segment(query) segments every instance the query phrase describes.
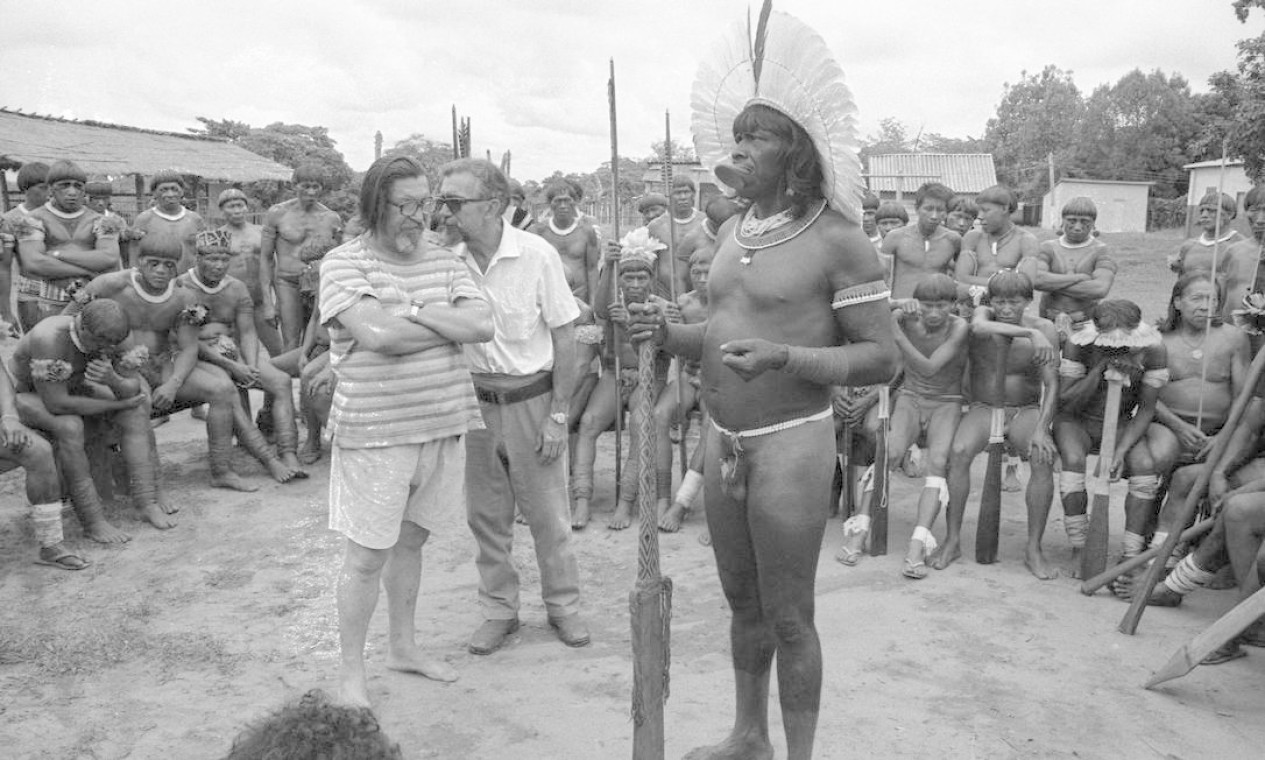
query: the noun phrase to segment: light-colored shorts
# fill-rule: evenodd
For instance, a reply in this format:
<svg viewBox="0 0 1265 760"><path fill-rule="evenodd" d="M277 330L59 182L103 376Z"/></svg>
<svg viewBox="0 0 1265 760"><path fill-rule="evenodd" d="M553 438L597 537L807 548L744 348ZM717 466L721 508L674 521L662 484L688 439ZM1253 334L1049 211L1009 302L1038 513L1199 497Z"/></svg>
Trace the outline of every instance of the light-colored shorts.
<svg viewBox="0 0 1265 760"><path fill-rule="evenodd" d="M457 525L465 510L465 436L450 436L435 441L390 447L349 449L333 446L330 471L329 528L370 549L390 549L398 541L402 521L410 521L432 532Z"/></svg>

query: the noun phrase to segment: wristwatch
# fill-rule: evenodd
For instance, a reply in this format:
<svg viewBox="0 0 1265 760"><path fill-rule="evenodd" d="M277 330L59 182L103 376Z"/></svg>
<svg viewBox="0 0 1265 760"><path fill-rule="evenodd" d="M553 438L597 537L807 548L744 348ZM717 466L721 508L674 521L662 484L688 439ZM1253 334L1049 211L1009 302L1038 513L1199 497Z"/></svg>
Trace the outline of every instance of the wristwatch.
<svg viewBox="0 0 1265 760"><path fill-rule="evenodd" d="M565 425L567 421L567 414L563 412L554 412L549 415L550 420L560 425Z"/></svg>

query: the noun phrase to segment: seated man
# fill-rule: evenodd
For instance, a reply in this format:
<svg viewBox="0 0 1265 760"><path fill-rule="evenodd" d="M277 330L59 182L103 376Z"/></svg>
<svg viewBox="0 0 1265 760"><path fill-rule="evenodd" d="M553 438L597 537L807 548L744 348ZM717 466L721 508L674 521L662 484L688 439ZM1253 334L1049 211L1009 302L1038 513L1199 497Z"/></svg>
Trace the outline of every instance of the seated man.
<svg viewBox="0 0 1265 760"><path fill-rule="evenodd" d="M961 237L943 226L949 200L953 197L951 190L943 184L931 182L921 186L915 196L916 223L899 227L884 237L880 253L892 260L894 268L892 288L894 298L908 299L921 281L935 273L951 274L961 246Z"/></svg>
<svg viewBox="0 0 1265 760"><path fill-rule="evenodd" d="M1083 196L1070 199L1061 210L1062 234L1059 238L1041 243L1035 258L1024 263L1023 271L1033 279L1034 289L1043 293L1038 309L1041 316L1055 323L1063 340L1074 330L1087 322L1093 305L1107 296L1111 289L1117 268L1106 245L1092 235L1098 211L1092 200Z"/></svg>
<svg viewBox="0 0 1265 760"><path fill-rule="evenodd" d="M0 369L0 472L19 466L25 468L25 488L34 535L40 547L36 563L68 570L81 570L89 563L65 546L62 525L59 477L53 448L43 437L34 433L21 423L14 389L8 372Z"/></svg>
<svg viewBox="0 0 1265 760"><path fill-rule="evenodd" d="M1157 399L1169 376L1167 353L1159 333L1141 321L1141 309L1131 301L1107 298L1094 306L1091 324L1073 334L1065 346L1059 372L1063 379L1054 431L1063 468L1059 485L1065 517L1064 523L1073 551L1074 577L1079 577L1080 559L1088 531L1088 498L1085 488L1086 457L1100 446L1104 419L1108 370L1124 375L1112 473L1127 472L1129 485L1125 505L1125 554L1140 552L1141 536L1154 516L1152 511L1159 487L1154 458L1145 434L1154 417Z"/></svg>
<svg viewBox="0 0 1265 760"><path fill-rule="evenodd" d="M906 449L921 435L925 435L928 456L926 481L918 502L916 526L910 541L902 572L905 577L922 580L928 574L926 559L937 546L930 532L940 508L948 502L947 466L964 399L962 382L967 357L966 346L970 329L966 321L952 314L956 295L956 285L948 275L936 273L924 277L914 290L912 299L893 301L893 334L903 356L905 368L904 380L893 401L889 434L886 439L888 467L894 470ZM859 556L865 535L863 531L845 532L845 547ZM868 518L867 502L852 520Z"/></svg>
<svg viewBox="0 0 1265 760"><path fill-rule="evenodd" d="M298 453L299 462L305 465L313 464L320 459L322 452L322 429L327 425L336 382L328 354L330 343L329 329L320 322L320 310L317 304L305 330L303 343L300 347L271 359L272 366L291 377L300 379L300 407L308 434Z"/></svg>
<svg viewBox="0 0 1265 760"><path fill-rule="evenodd" d="M290 376L275 367L268 361L255 332L253 300L246 283L227 273L232 261L230 233L223 230L199 232L196 238L197 259L195 267L177 278L177 285L190 291L206 313L199 332L199 360L224 370L240 389L257 388L267 393L272 425L277 437L277 457L292 477L307 478L297 458L297 435Z"/></svg>
<svg viewBox="0 0 1265 760"><path fill-rule="evenodd" d="M955 232L964 237L970 231L974 228L976 219L978 218L979 210L975 203L971 198L964 196L956 196L950 201L948 214L945 223L946 228Z"/></svg>
<svg viewBox="0 0 1265 760"><path fill-rule="evenodd" d="M54 315L41 321L21 339L11 359L19 416L24 424L53 436L59 468L87 537L102 543L124 543L129 537L105 519L102 500L93 478L88 449L98 439L116 434L127 471L133 504L152 525L163 530L176 524L169 514L176 510L161 503L157 491L156 457L149 420L150 403L137 371L148 356L142 347L119 352L128 337L128 318L120 307L111 301L92 301L73 316Z"/></svg>
<svg viewBox="0 0 1265 760"><path fill-rule="evenodd" d="M282 341L276 325L265 320L263 312L264 298L259 276L262 239L262 226L248 221L249 202L244 192L235 188L229 188L220 193L217 203L226 220L225 224L217 228L230 234L232 256L230 260L228 274L245 283L251 295L254 311L255 328L258 339L271 356L277 356L283 353Z"/></svg>
<svg viewBox="0 0 1265 760"><path fill-rule="evenodd" d="M123 309L134 340L148 349L149 361L140 371L152 390L152 407L161 413L178 402L183 406L208 403L206 421L212 486L244 491L258 490L231 469L232 439L235 428L239 441L260 461L278 482L288 482L296 472L278 461L243 408L233 379L222 369L199 359L201 325L208 313L191 289L175 287L176 269L184 248L180 240L171 236L146 236L140 241L137 267L100 276L83 289L86 297L116 301ZM66 310L73 315L80 306L76 300Z"/></svg>
<svg viewBox="0 0 1265 760"><path fill-rule="evenodd" d="M1231 227L1230 223L1235 218L1237 211L1237 202L1227 194L1210 191L1201 199L1198 208L1198 223L1202 231L1198 237L1187 240L1173 253L1167 257L1171 271L1179 275L1195 270L1212 271L1214 256L1217 260L1216 265L1218 273L1222 273L1230 247L1245 240L1241 233Z"/></svg>
<svg viewBox="0 0 1265 760"><path fill-rule="evenodd" d="M682 495L685 499L672 502L672 474L673 444L670 431L673 425L701 403L699 362L681 360L682 372L671 375L654 408L656 441L657 509L660 515L659 528L666 532L675 532L679 529L693 499L701 485L701 470L686 472L687 480L693 474L696 485ZM695 288L679 297L678 302L683 324L703 323L707 316L707 280L714 251L713 246L704 246L693 253L690 261L689 278ZM705 445L709 425L705 421L700 430L699 449Z"/></svg>
<svg viewBox="0 0 1265 760"><path fill-rule="evenodd" d="M606 350L603 354L603 373L581 418L573 474L573 494L575 501L572 517L573 528L581 528L587 525L593 490L593 470L598 436L609 428L615 417L626 406L630 410L627 441L627 456L621 473L620 500L607 526L613 530L621 530L631 526L631 517L637 503L639 468L637 452L640 439L639 426L642 393L650 393L652 404L661 388L661 378L666 372L666 363L656 371L656 388L641 388L638 373L638 353L628 340L626 302L644 302L652 297L653 281L657 258L655 253L663 245L641 232L632 234L639 242L631 246L625 243L622 251L614 242L608 248L608 259L599 282L594 310L599 317L610 320ZM610 304L611 283L618 269L620 303ZM614 351L619 351L621 368L618 377L614 371Z"/></svg>
<svg viewBox="0 0 1265 760"><path fill-rule="evenodd" d="M734 200L721 196L714 196L706 203L702 223L687 232L678 229L677 255L676 270L678 299L698 286L691 280L690 274L694 253L705 248L714 250L719 229L725 222L739 212L741 208ZM661 266L665 264L661 257ZM710 262L710 252L708 258ZM664 296L662 292L658 294Z"/></svg>
<svg viewBox="0 0 1265 760"><path fill-rule="evenodd" d="M658 258L654 294L662 298L670 298L674 293L678 296L690 289L686 279L689 266L689 257L693 249L684 245L685 241L702 226L706 218L695 206L696 190L694 181L683 174L677 174L672 179L670 194L671 201L667 212L648 224L649 235L668 246L658 252ZM674 273L676 278L675 291L673 283Z"/></svg>
<svg viewBox="0 0 1265 760"><path fill-rule="evenodd" d="M961 252L956 263L954 277L959 282L959 300L964 302L962 308L972 310L986 292L989 279L998 270L1017 268L1024 259L1037 256L1039 245L1032 233L1018 227L1011 219L1019 204L1014 192L1004 185L996 185L981 192L975 200L980 216L980 228L968 231L963 238Z"/></svg>
<svg viewBox="0 0 1265 760"><path fill-rule="evenodd" d="M29 330L41 319L61 312L70 301L71 293L99 274L119 268L119 236L124 228L120 220L106 218L85 206L86 173L71 161L57 161L49 169L47 177L50 194L49 200L20 221L17 236L20 275L17 280L18 317L24 330Z"/></svg>
<svg viewBox="0 0 1265 760"><path fill-rule="evenodd" d="M988 446L993 405L1005 406L1005 439L1012 449L1028 455L1031 472L1025 495L1028 523L1025 567L1041 581L1057 577L1057 572L1045 558L1041 544L1054 491L1053 468L1057 456L1050 430L1058 395L1057 336L1053 324L1043 318L1024 314L1034 295L1030 278L1016 271L1000 271L988 279L988 305L976 309L969 346L971 409L959 423L950 454L948 480L949 501L945 544L933 558L932 566L942 570L961 556L961 525L970 489L970 462Z"/></svg>

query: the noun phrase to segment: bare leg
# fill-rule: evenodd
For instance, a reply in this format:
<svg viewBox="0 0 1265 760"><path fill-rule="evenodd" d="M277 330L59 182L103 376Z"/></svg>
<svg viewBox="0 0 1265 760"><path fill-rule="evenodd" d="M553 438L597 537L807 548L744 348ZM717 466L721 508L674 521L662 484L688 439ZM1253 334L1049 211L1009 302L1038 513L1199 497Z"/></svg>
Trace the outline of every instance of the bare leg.
<svg viewBox="0 0 1265 760"><path fill-rule="evenodd" d="M961 530L970 489L970 469L972 461L986 447L991 419L991 410L984 408L976 408L967 413L961 420L954 437L949 456L947 483L949 492L949 501L946 512L946 534L944 544L933 554L930 565L934 568L942 571L961 557Z"/></svg>
<svg viewBox="0 0 1265 760"><path fill-rule="evenodd" d="M288 351L300 346L306 321L303 316L303 308L299 292L298 285L277 277L274 281L274 292L276 296L276 304L282 336L283 348Z"/></svg>
<svg viewBox="0 0 1265 760"><path fill-rule="evenodd" d="M174 527L177 523L171 515L177 509L165 506L159 497L158 484L158 461L153 431L149 423L150 411L149 403L145 403L135 408L116 412L113 416L113 421L120 433L120 446L129 476L131 496L134 507L139 510L144 518L156 528L167 529Z"/></svg>
<svg viewBox="0 0 1265 760"><path fill-rule="evenodd" d="M259 362L262 385L270 398L272 423L277 439L277 456L283 465L297 477L303 478L308 475L302 468L297 453L298 436L293 401L291 377L271 365L265 359Z"/></svg>
<svg viewBox="0 0 1265 760"><path fill-rule="evenodd" d="M370 707L364 663L364 651L369 623L377 601L380 576L390 550L369 549L347 538L343 566L338 579L337 600L341 654L338 697L341 702L354 706Z"/></svg>
<svg viewBox="0 0 1265 760"><path fill-rule="evenodd" d="M621 493L614 512L607 525L609 530L624 530L632 524L632 515L636 511L639 488L640 458L641 426L643 403L643 389L639 384L634 390L628 403L629 410L628 445L621 474ZM670 485L670 470L668 476Z"/></svg>
<svg viewBox="0 0 1265 760"><path fill-rule="evenodd" d="M614 420L616 406L615 391L617 379L612 372L605 372L590 397L587 408L581 416L575 450L575 460L573 464L573 493L575 501L571 519L573 529L581 529L587 525L590 517L590 503L593 493L593 471L596 454L596 442L598 437Z"/></svg>
<svg viewBox="0 0 1265 760"><path fill-rule="evenodd" d="M398 671L416 673L434 680L449 682L457 680L457 672L444 661L428 656L417 646L415 638L415 618L422 564L422 548L430 532L407 520L402 523L400 538L391 550L383 570L382 578L388 601L389 645L387 667Z"/></svg>

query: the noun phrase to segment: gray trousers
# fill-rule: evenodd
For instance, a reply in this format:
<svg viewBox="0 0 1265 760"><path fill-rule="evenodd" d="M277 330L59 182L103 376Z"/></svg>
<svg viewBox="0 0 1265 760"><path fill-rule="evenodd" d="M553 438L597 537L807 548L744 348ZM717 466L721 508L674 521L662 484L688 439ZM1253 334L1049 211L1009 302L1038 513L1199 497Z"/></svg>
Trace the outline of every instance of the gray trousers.
<svg viewBox="0 0 1265 760"><path fill-rule="evenodd" d="M547 393L513 404L480 403L486 429L469 432L466 437L466 477L468 522L477 544L476 564L480 575L479 598L485 620L512 619L519 610L519 579L512 557L515 504L526 520L534 538L544 601L549 618L559 619L579 612L579 570L572 544L567 487L567 463L565 453L549 465L540 464L535 443L549 412L551 395Z"/></svg>

